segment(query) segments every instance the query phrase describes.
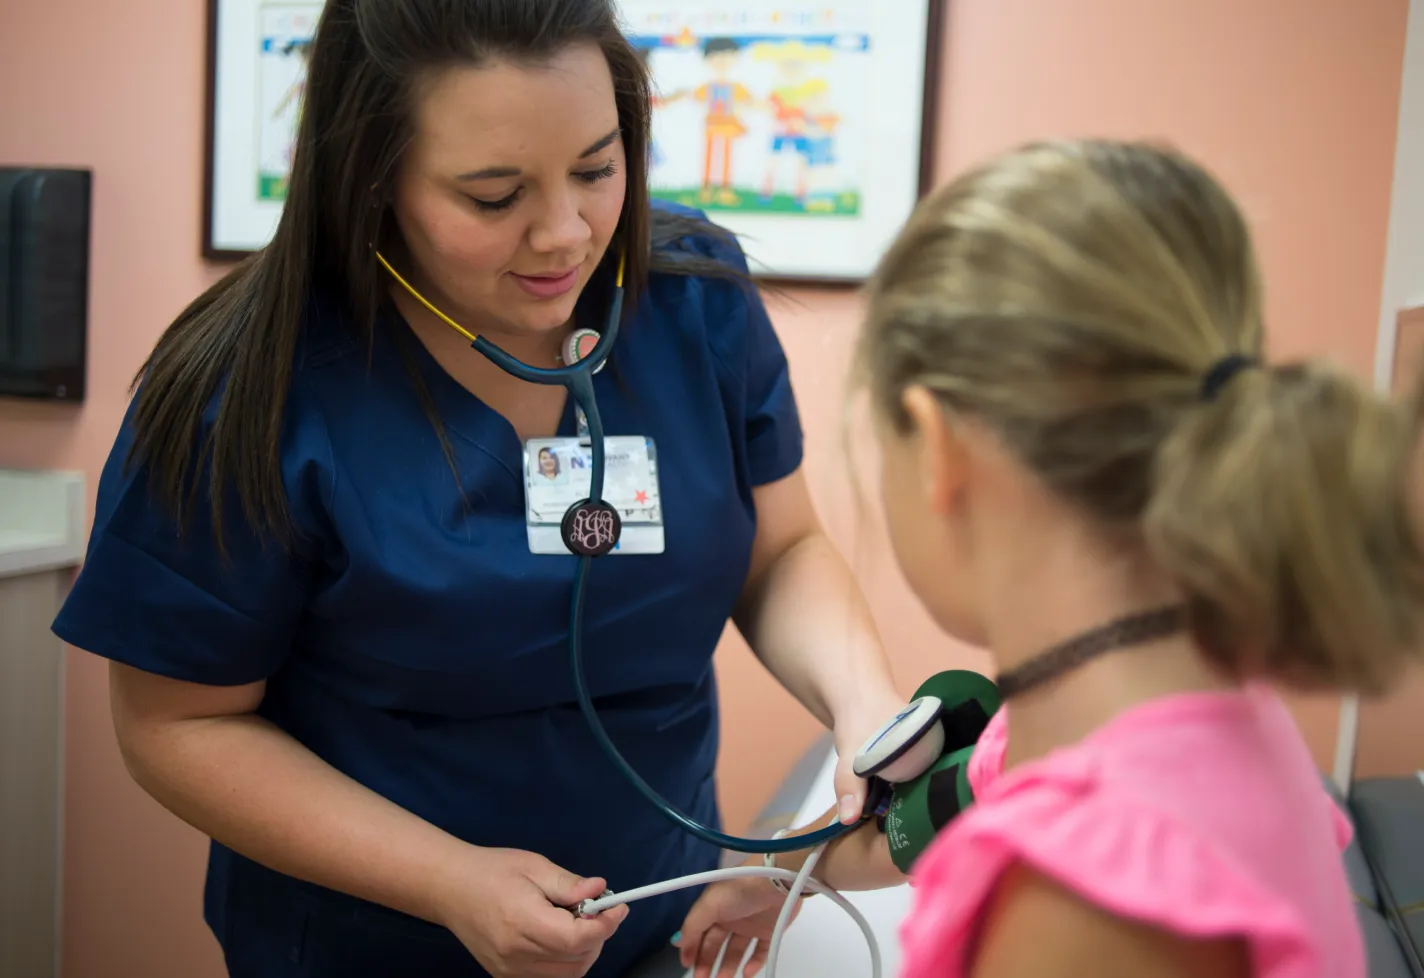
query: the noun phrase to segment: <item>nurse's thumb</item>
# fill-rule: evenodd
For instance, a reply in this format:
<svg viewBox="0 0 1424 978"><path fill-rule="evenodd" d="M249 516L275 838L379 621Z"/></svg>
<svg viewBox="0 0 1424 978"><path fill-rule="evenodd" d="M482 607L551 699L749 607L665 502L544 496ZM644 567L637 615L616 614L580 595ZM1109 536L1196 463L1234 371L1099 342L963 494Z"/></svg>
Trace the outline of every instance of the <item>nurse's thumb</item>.
<svg viewBox="0 0 1424 978"><path fill-rule="evenodd" d="M583 878L551 863L547 868L543 878L537 881L551 902L559 906L573 907L584 900L597 898L603 894L607 888L605 880L598 878Z"/></svg>

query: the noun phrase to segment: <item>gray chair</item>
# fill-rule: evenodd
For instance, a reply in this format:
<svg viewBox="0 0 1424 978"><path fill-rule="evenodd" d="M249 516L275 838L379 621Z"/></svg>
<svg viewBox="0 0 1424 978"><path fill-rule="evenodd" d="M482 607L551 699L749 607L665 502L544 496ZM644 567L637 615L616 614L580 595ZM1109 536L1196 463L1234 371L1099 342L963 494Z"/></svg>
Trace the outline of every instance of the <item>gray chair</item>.
<svg viewBox="0 0 1424 978"><path fill-rule="evenodd" d="M1326 788L1355 826L1355 836L1345 854L1345 868L1357 905L1357 913L1367 950L1370 978L1424 978L1416 949L1424 940L1424 920L1417 911L1424 909L1424 848L1420 844L1424 822L1424 785L1417 777L1368 779L1354 783L1347 801L1329 780Z"/></svg>

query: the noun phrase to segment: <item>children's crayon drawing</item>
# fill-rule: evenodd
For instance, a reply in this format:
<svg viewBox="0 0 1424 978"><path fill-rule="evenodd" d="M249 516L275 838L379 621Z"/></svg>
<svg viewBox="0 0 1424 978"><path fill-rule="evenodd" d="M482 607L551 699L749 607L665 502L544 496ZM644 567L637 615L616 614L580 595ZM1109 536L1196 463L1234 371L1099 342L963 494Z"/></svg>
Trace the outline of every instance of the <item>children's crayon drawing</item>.
<svg viewBox="0 0 1424 978"><path fill-rule="evenodd" d="M301 3L263 3L259 9L260 19L255 123L258 137L258 169L255 191L258 200L279 202L285 199L298 116L306 79L307 58L322 4L318 2Z"/></svg>
<svg viewBox="0 0 1424 978"><path fill-rule="evenodd" d="M856 216L861 210L860 158L867 124L862 95L869 89L870 33L843 13L829 8L779 9L752 7L739 11L683 1L676 3L626 2L631 40L646 60L656 87L650 184L654 195L707 210L798 216Z"/></svg>
<svg viewBox="0 0 1424 978"><path fill-rule="evenodd" d="M650 70L655 88L650 182L653 195L713 211L774 214L778 216L856 216L862 209L861 159L868 123L863 95L869 90L870 32L846 6L748 6L740 11L708 0L625 0L630 38ZM311 41L322 6L321 0L261 2L255 115L257 149L256 200L279 203L284 200Z"/></svg>

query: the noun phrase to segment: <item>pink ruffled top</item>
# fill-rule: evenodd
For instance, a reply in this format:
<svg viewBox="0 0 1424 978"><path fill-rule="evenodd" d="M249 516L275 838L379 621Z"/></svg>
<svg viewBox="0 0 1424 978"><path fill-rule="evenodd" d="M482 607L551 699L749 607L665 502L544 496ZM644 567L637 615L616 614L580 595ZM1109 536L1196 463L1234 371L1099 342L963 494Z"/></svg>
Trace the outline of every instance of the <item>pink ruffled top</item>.
<svg viewBox="0 0 1424 978"><path fill-rule="evenodd" d="M913 869L913 907L902 927L902 978L955 978L969 974L968 951L998 879L1015 862L1031 868L1106 910L1189 937L1244 936L1250 943L1254 975L1264 978L1365 978L1365 955L1340 854L1350 841L1352 828L1325 791L1291 716L1276 695L1261 687L1238 691L1173 695L1128 710L1077 743L1003 773L1008 721L1003 709L991 719L967 770L976 798L974 805L943 830Z"/></svg>

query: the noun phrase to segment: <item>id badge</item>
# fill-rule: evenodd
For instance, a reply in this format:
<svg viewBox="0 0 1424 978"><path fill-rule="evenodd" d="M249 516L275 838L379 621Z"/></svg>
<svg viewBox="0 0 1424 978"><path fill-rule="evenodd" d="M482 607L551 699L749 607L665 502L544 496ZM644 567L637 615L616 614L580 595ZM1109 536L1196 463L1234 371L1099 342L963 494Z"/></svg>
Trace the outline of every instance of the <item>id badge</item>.
<svg viewBox="0 0 1424 978"><path fill-rule="evenodd" d="M591 485L592 449L585 438L543 438L526 441L524 455L527 536L531 553L565 555L573 553L563 541L561 526L566 513L572 505L588 497ZM603 500L617 510L623 529L612 554L661 554L665 545L655 444L651 439L640 436L606 436L605 441Z"/></svg>

